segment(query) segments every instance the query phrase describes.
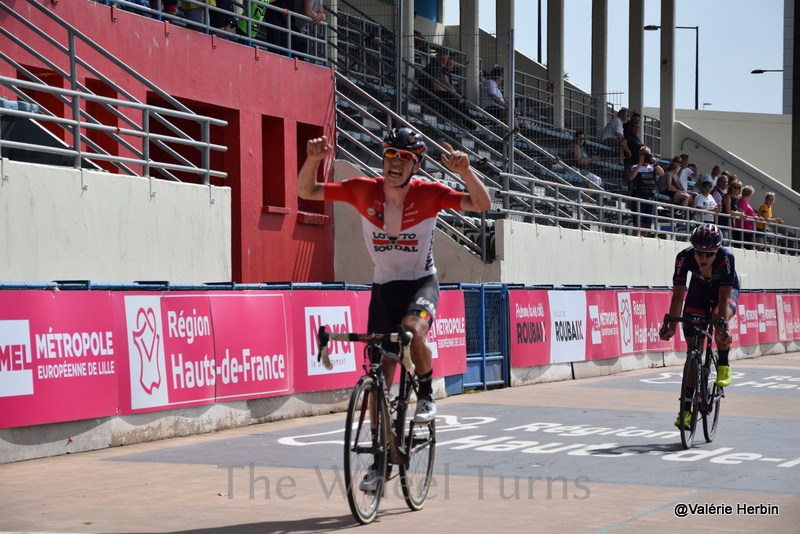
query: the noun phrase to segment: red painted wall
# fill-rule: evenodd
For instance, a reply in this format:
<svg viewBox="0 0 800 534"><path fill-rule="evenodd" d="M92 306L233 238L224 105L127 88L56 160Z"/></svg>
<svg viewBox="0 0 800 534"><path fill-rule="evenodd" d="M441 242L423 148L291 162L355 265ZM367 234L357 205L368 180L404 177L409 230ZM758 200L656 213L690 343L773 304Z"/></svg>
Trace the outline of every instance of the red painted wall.
<svg viewBox="0 0 800 534"><path fill-rule="evenodd" d="M212 142L227 145L228 151L214 160L212 168L229 173L227 178L212 183L233 188L233 228L232 251L233 281L245 283L269 281L321 281L333 279L333 228L330 208L317 204L298 204L295 183L299 164L303 162L306 139L326 133L331 138L334 126L334 78L332 69L306 63L93 2L39 0L42 4L156 85L198 113L225 119L230 125L212 131ZM80 42L77 54L140 100L159 105L162 99ZM66 47L68 33L25 1L18 0L13 8ZM27 67L44 67L17 47L4 45L4 51ZM20 24L0 11L0 23L15 35L30 34ZM82 68L79 79L94 90L97 85L90 72ZM8 77L20 77L3 62L0 72ZM62 68L69 69L64 57L52 57ZM65 86L60 76L51 83ZM323 215L308 216L307 210ZM332 174L328 167L322 176ZM101 96L114 97L106 91Z"/></svg>

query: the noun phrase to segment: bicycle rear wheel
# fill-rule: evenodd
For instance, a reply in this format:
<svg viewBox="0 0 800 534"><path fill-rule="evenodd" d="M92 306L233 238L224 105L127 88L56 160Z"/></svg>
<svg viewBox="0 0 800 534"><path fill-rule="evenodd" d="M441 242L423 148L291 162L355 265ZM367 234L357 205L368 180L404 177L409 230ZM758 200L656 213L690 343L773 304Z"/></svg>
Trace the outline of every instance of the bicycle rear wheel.
<svg viewBox="0 0 800 534"><path fill-rule="evenodd" d="M406 504L413 511L420 510L425 504L432 481L435 456L435 421L421 424L415 424L412 419L407 422L408 428L405 440L406 461L399 466L401 486ZM407 401L410 401L410 395L408 395ZM408 390L412 389L409 384Z"/></svg>
<svg viewBox="0 0 800 534"><path fill-rule="evenodd" d="M697 426L697 419L699 408L700 361L699 354L695 351L690 351L687 355L687 359L684 366L681 388L681 392L679 414L679 428L682 446L686 449L691 448L694 440L695 433ZM691 420L688 428L685 424L685 419L683 415L686 410L691 414ZM691 390L692 395L686 394Z"/></svg>
<svg viewBox="0 0 800 534"><path fill-rule="evenodd" d="M704 436L707 442L712 442L715 436L717 428L720 411L722 393L722 389L716 385L716 375L709 372L706 378L707 387L706 392L706 398L704 403L703 424L703 428ZM716 369L717 359L714 355L711 359L709 369Z"/></svg>
<svg viewBox="0 0 800 534"><path fill-rule="evenodd" d="M353 516L361 524L368 524L375 518L383 491L385 482L386 458L386 430L382 412L378 407L382 401L377 383L371 376L363 376L353 390L346 418L344 460L345 476L348 503ZM373 479L369 471L377 473L377 483L373 484L368 483Z"/></svg>

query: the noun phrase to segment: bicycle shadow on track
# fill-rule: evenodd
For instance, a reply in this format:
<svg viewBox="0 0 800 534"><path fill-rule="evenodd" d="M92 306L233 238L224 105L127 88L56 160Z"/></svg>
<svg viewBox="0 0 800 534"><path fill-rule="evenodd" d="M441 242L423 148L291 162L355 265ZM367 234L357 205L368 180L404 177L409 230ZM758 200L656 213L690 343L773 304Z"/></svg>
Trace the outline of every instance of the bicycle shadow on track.
<svg viewBox="0 0 800 534"><path fill-rule="evenodd" d="M349 514L338 516L322 517L293 520L286 520L270 521L247 524L240 524L217 527L193 529L169 532L165 534L288 534L324 532L352 529L363 527ZM381 519L401 514L413 513L406 509L399 508L395 510L389 509L379 511L375 521L371 524L380 525ZM129 532L123 534L147 534L142 532Z"/></svg>
<svg viewBox="0 0 800 534"><path fill-rule="evenodd" d="M593 449L587 454L595 456L632 456L653 455L666 454L685 450L680 441L680 436L675 436L678 441L670 443L637 444L623 445L602 449Z"/></svg>

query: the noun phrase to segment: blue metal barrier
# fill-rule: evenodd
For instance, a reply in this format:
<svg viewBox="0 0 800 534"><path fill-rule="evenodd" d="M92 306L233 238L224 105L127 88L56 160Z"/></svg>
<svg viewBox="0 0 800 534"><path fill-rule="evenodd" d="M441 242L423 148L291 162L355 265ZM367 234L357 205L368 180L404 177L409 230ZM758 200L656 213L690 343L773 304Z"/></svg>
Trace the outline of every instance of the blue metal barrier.
<svg viewBox="0 0 800 534"><path fill-rule="evenodd" d="M467 346L466 355L467 369L465 375L445 378L445 386L448 394L461 393L464 389L475 388L486 388L492 386L508 386L510 381L510 361L508 347L507 322L507 289L505 285L462 284L457 287L464 292L466 323L466 340Z"/></svg>

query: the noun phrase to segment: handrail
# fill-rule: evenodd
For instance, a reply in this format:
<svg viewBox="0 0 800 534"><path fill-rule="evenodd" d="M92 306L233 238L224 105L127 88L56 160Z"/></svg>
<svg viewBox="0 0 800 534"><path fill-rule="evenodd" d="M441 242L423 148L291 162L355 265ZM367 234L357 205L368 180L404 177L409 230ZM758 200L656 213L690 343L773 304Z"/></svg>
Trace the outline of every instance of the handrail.
<svg viewBox="0 0 800 534"><path fill-rule="evenodd" d="M83 160L100 160L110 162L128 175L138 175L128 164L142 165L145 176L154 167L168 179L180 181L170 170L202 175L203 183L208 184L211 177L225 177L226 172L210 170L210 151L225 151L226 147L210 143L210 126L226 126L227 122L196 114L189 108L138 73L36 0L26 2L66 30L66 46L45 32L4 3L0 3L1 9L54 50L68 58L69 71L59 68L55 54L35 49L22 40L22 35L13 35L4 27L0 27L0 34L39 61L53 72L68 81L69 89L60 89L44 82L5 53L0 53L1 58L31 81L0 77L0 83L21 100L39 105L40 113L33 116L20 115L10 110L0 110L0 113L61 126L72 139L69 148L49 147L16 141L4 141L3 146L72 157L76 168L82 165ZM120 85L104 75L77 54L75 43L77 39L169 104L176 110L141 103ZM50 94L72 112L72 118L63 118L35 101L22 88ZM78 66L113 90L122 98L112 99L97 96L79 81ZM84 131L102 132L115 142L117 146L129 152L131 157L111 155ZM103 124L80 105L82 100L95 102L120 124ZM166 116L200 123L200 140L195 139L170 122ZM199 150L201 163L198 167L175 150L170 144L189 146ZM150 145L158 147L177 163L151 161ZM142 113L141 125L117 108L134 109ZM150 121L156 121L175 136L152 133ZM144 146L140 148L128 142L122 135L143 139Z"/></svg>

